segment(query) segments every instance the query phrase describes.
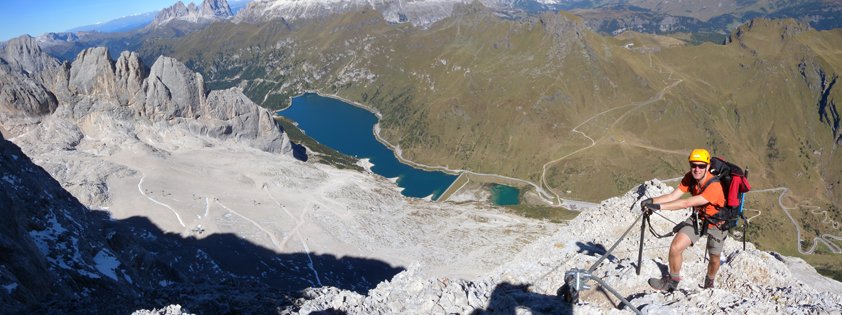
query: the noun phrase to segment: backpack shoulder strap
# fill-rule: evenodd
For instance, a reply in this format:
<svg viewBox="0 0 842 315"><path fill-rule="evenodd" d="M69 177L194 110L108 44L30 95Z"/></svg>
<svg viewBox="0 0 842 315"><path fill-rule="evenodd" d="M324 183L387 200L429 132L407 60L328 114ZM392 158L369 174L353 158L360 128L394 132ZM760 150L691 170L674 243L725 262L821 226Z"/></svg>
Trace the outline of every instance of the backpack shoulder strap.
<svg viewBox="0 0 842 315"><path fill-rule="evenodd" d="M715 175L704 184L705 185L700 186L701 190L700 189L700 193L705 191L705 190L711 183L720 181L723 174L718 174L720 175Z"/></svg>

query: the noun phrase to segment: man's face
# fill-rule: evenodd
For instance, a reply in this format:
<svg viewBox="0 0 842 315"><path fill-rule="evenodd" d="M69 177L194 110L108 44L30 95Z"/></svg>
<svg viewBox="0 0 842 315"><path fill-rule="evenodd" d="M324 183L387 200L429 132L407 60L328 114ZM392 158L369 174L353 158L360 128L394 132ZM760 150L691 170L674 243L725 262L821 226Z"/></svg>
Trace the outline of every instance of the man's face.
<svg viewBox="0 0 842 315"><path fill-rule="evenodd" d="M697 181L703 179L706 173L708 168L708 164L703 163L699 162L691 162L690 165L692 175Z"/></svg>

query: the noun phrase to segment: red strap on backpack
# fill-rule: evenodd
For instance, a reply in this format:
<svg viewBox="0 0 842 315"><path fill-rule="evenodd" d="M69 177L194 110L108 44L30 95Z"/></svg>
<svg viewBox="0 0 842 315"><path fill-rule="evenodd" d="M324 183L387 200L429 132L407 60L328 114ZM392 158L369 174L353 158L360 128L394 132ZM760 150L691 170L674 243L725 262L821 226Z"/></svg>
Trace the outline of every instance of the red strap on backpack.
<svg viewBox="0 0 842 315"><path fill-rule="evenodd" d="M740 205L740 201L739 197L741 193L749 192L751 188L749 183L744 176L733 176L730 185L729 189L728 198L726 201L726 205L732 207L736 207Z"/></svg>

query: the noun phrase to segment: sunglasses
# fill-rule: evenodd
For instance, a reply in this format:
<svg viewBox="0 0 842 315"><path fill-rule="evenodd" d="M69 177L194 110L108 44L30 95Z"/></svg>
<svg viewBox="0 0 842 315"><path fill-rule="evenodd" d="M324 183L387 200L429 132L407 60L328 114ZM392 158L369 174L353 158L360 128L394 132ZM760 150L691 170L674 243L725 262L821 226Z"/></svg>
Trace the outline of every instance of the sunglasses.
<svg viewBox="0 0 842 315"><path fill-rule="evenodd" d="M691 169L705 169L707 166L707 164L697 164L691 163L690 166Z"/></svg>

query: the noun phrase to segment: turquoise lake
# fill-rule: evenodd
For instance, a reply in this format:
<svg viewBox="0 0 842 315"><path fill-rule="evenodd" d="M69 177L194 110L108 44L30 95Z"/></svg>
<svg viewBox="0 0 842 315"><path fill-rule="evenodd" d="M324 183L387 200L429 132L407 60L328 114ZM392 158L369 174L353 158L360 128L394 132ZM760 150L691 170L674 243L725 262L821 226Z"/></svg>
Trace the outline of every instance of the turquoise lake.
<svg viewBox="0 0 842 315"><path fill-rule="evenodd" d="M454 182L457 176L438 171L429 171L420 169L401 163L390 149L376 139L373 133L373 127L379 121L374 114L364 109L342 101L312 93L307 93L292 99L292 105L277 113L292 120L311 138L344 154L358 158L368 158L373 165L371 171L387 178L397 178L397 186L404 188L401 194L411 197L422 198L432 195L434 201Z"/></svg>
<svg viewBox="0 0 842 315"><path fill-rule="evenodd" d="M509 205L515 205L519 204L519 199L520 189L513 187L504 185L495 184L491 186L492 200L496 205L504 206Z"/></svg>

